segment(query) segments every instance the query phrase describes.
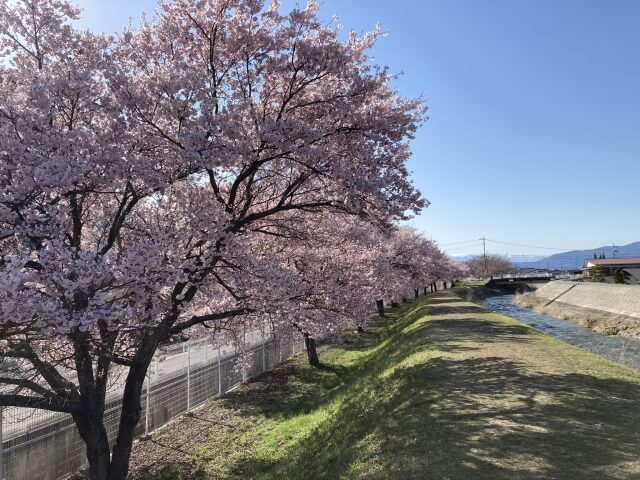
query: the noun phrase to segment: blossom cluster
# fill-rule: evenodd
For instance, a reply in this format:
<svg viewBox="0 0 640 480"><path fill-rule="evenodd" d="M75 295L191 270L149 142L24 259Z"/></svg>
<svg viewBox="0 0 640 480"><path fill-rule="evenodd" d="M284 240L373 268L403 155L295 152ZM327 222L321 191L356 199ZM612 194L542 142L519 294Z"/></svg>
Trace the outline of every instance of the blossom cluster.
<svg viewBox="0 0 640 480"><path fill-rule="evenodd" d="M29 366L58 395L75 390L42 366L42 362L80 371L88 361L97 371L78 376L78 382L97 382L113 362L145 369L159 344L177 333L235 332L249 328L285 336L299 332L311 336L335 334L350 326L364 326L377 300L396 301L410 291L437 280L459 278L463 272L427 238L399 223L427 206L408 176L409 141L426 115L421 99L403 99L391 85L392 76L372 62L368 52L380 35L379 30L341 40L338 30L319 21L315 3L282 14L279 5L253 0L161 1L156 15L117 36L99 35L74 28L79 12L65 0L0 1L0 352Z"/></svg>

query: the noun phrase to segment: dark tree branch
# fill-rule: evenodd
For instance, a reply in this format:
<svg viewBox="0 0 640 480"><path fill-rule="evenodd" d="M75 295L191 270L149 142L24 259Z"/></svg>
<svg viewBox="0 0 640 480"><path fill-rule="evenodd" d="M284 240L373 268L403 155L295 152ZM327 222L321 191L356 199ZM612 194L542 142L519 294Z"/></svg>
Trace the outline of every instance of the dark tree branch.
<svg viewBox="0 0 640 480"><path fill-rule="evenodd" d="M68 413L73 413L77 411L78 405L74 402L65 401L48 397L40 397L24 395L0 395L0 406L7 407L18 407L40 409L57 412Z"/></svg>
<svg viewBox="0 0 640 480"><path fill-rule="evenodd" d="M248 308L239 308L232 310L206 315L194 316L183 322L173 325L170 330L170 334L176 334L192 326L206 322L225 319L243 315L254 312L255 310Z"/></svg>

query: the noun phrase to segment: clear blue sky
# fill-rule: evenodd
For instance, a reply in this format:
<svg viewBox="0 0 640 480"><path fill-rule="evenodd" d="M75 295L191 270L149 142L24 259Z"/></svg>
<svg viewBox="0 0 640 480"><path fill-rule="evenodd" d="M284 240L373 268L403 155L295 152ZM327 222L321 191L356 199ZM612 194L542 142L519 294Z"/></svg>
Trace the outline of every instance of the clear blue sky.
<svg viewBox="0 0 640 480"><path fill-rule="evenodd" d="M482 237L521 244L575 249L640 241L640 1L632 0L393 0L321 0L321 15L328 19L335 13L345 28L360 32L372 29L377 21L391 34L374 48L375 61L402 75L396 85L405 96L425 95L430 118L419 132L413 146L414 156L410 164L415 184L433 204L411 223L443 245ZM79 0L85 11L84 27L107 32L119 30L142 11L152 12L154 0ZM554 251L490 244L490 251L514 254L548 254ZM481 243L445 246L451 254L481 252ZM294 1L284 0L283 9L295 5Z"/></svg>

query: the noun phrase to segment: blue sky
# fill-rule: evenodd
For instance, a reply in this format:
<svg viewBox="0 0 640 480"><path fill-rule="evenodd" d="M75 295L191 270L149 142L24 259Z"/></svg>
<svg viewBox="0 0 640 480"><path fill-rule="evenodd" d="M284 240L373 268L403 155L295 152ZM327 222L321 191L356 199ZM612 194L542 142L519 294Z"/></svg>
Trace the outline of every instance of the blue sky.
<svg viewBox="0 0 640 480"><path fill-rule="evenodd" d="M439 242L452 254L480 252L482 243L449 244L483 237L516 244L574 249L640 241L640 121L640 2L635 0L394 0L321 0L320 14L327 19L336 14L345 28L361 32L372 29L379 20L390 35L380 40L373 52L376 62L390 67L392 72L402 73L396 85L404 96L425 96L430 118L419 132L413 146L414 156L410 164L415 184L433 204L411 223ZM109 32L121 29L131 17L137 18L142 10L153 11L154 0L80 0L85 16L81 24L94 30ZM545 255L555 251L489 243L489 250L498 253ZM282 8L289 8L297 2L284 0Z"/></svg>

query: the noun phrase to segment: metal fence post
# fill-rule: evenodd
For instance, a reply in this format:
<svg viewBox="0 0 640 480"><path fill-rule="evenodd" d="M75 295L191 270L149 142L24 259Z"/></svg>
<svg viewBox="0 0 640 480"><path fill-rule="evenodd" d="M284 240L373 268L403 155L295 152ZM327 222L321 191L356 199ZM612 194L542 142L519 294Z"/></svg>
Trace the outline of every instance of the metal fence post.
<svg viewBox="0 0 640 480"><path fill-rule="evenodd" d="M217 348L218 358L217 356L218 376L218 393L221 397L223 393L222 388L221 366L221 349L219 344L218 344Z"/></svg>
<svg viewBox="0 0 640 480"><path fill-rule="evenodd" d="M243 362L247 359L243 357L242 368L242 379L243 383L247 381L247 375L246 366ZM244 327L243 328L243 345L242 347L244 352L242 353L246 352L246 331ZM242 356L245 357L245 355Z"/></svg>
<svg viewBox="0 0 640 480"><path fill-rule="evenodd" d="M5 476L4 461L3 434L3 408L0 408L0 480L4 480Z"/></svg>
<svg viewBox="0 0 640 480"><path fill-rule="evenodd" d="M190 410L191 404L190 393L191 359L191 347L190 343L188 343L187 348L187 412L191 411Z"/></svg>
<svg viewBox="0 0 640 480"><path fill-rule="evenodd" d="M145 424L145 436L148 436L149 432L149 423L150 401L150 392L151 376L149 370L147 370L147 378L146 397L146 401Z"/></svg>

